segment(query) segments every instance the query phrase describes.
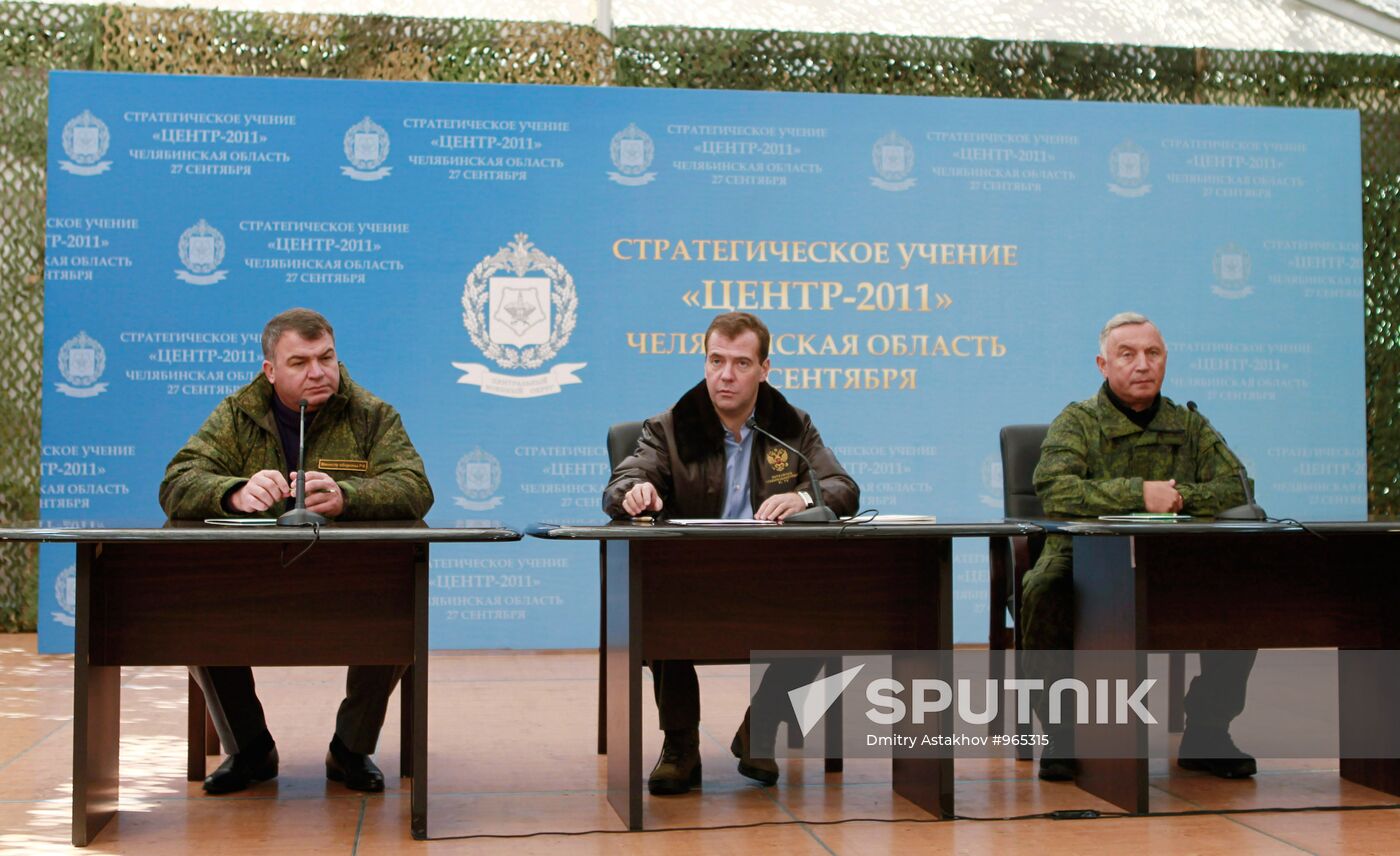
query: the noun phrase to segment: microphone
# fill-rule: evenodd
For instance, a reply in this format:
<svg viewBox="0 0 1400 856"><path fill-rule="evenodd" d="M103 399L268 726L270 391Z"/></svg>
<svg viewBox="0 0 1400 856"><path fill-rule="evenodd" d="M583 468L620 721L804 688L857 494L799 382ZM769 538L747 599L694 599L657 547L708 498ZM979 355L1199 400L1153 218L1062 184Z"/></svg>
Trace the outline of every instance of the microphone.
<svg viewBox="0 0 1400 856"><path fill-rule="evenodd" d="M1244 463L1229 447L1227 442L1225 446L1238 465L1237 474L1240 480L1246 502L1241 505L1226 509L1216 514L1215 518L1219 520L1242 520L1263 521L1268 519L1266 512L1255 501L1250 488ZM1187 406L1190 411L1198 415L1214 430L1214 426L1207 417L1200 413L1195 402L1188 400ZM1223 434L1216 430L1224 444Z"/></svg>
<svg viewBox="0 0 1400 856"><path fill-rule="evenodd" d="M305 506L305 470L304 463L306 416L308 401L302 398L299 402L300 423L299 428L297 470L298 476L294 507L278 517L277 526L303 526L324 524L328 521L323 515L308 510Z"/></svg>
<svg viewBox="0 0 1400 856"><path fill-rule="evenodd" d="M802 523L818 523L833 522L838 519L836 514L824 503L820 486L816 472L810 460L800 451L758 425L756 416L750 416L745 426L761 434L794 454L807 465L810 479L814 506L786 517L783 522Z"/></svg>

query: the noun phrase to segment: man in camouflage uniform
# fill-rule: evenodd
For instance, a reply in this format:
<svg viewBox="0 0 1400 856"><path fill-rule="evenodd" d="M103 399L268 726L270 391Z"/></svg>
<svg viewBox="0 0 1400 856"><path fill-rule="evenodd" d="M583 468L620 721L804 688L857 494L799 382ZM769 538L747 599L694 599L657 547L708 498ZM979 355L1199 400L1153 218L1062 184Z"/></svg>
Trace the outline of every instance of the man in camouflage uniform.
<svg viewBox="0 0 1400 856"><path fill-rule="evenodd" d="M1206 517L1247 501L1239 477L1241 463L1203 416L1160 395L1168 351L1158 329L1143 315L1125 312L1112 317L1102 330L1097 365L1105 381L1095 397L1068 405L1050 426L1033 479L1047 515L1071 517L1138 512L1175 512ZM1202 673L1193 681L1185 701L1188 725L1179 750L1179 765L1230 779L1254 775L1255 760L1237 749L1228 735L1228 725L1242 711L1253 653L1231 652L1223 654L1202 653ZM1028 673L1049 683L1066 672L1066 664L1038 651L1068 651L1073 648L1074 596L1072 577L1072 542L1068 535L1049 535L1037 563L1024 579L1021 629ZM1047 725L1045 693L1040 693L1035 708L1051 740L1040 760L1040 778L1053 781L1071 779L1077 771L1072 745L1072 725Z"/></svg>
<svg viewBox="0 0 1400 856"><path fill-rule="evenodd" d="M244 388L226 398L170 462L159 490L160 505L172 519L199 519L230 516L275 517L287 507L303 474L295 472L299 438L299 401L307 401L305 507L334 520L420 519L432 505L433 495L422 464L394 408L352 382L344 366L337 361L333 330L324 317L308 309L291 309L271 319L263 330L263 372ZM203 783L208 793L229 793L278 775L278 755L257 696L250 667L192 667L191 672L204 692L222 743L231 754ZM326 761L327 777L358 790L381 791L384 777L372 759L390 695L405 666L351 666Z"/></svg>

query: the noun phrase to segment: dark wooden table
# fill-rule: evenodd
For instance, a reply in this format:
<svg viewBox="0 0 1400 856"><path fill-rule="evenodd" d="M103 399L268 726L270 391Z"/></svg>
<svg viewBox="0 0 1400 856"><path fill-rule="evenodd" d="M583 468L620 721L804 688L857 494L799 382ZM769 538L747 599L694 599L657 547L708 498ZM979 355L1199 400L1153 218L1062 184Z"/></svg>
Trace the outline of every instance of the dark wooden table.
<svg viewBox="0 0 1400 856"><path fill-rule="evenodd" d="M560 540L603 541L604 584L601 638L606 651L601 678L606 688L606 738L609 801L629 829L642 829L641 666L654 659L694 660L699 663L748 662L753 650L949 650L952 642L951 593L952 538L1018 535L1036 531L1022 524L836 524L761 526L739 524L692 526L619 522L598 526L537 525L527 530L532 536ZM937 817L953 814L951 758L894 758L894 791Z"/></svg>
<svg viewBox="0 0 1400 856"><path fill-rule="evenodd" d="M1395 615L1400 598L1400 576L1393 573L1400 544L1400 522L1243 523L1239 522L1116 523L1096 521L1036 520L1045 530L1074 538L1075 650L1145 651L1244 650L1262 648L1327 648L1393 650L1400 647L1400 624ZM1145 725L1121 728L1125 758L1082 758L1078 786L1128 811L1148 811ZM1343 735L1396 727L1394 723L1373 721L1375 710L1395 710L1394 675L1372 673L1360 659L1340 672L1339 722ZM1342 758L1339 762L1343 778L1392 794L1400 794L1400 759ZM1375 704L1380 693L1387 693L1386 705Z"/></svg>
<svg viewBox="0 0 1400 856"><path fill-rule="evenodd" d="M119 779L120 672L123 665L287 666L408 664L412 693L402 693L405 722L402 774L412 776L411 831L417 840L427 836L428 545L432 542L513 541L522 537L514 530L432 528L421 522L331 523L318 529L268 526L242 527L173 522L149 527L86 529L45 528L41 525L0 524L0 541L72 542L77 548L72 840L75 846L87 846L117 811ZM191 710L191 736L204 731ZM191 746L203 766L203 740Z"/></svg>

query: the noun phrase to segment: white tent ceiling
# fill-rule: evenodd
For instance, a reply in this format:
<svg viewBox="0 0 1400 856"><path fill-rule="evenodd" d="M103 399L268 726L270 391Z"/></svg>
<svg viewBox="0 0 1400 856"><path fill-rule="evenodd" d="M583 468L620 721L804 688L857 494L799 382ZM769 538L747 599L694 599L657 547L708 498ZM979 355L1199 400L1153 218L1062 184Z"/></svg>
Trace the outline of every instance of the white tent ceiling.
<svg viewBox="0 0 1400 856"><path fill-rule="evenodd" d="M216 7L220 9L550 21L607 26L654 25L830 32L875 32L885 34L1164 45L1193 47L1400 54L1400 0L943 0L923 3L904 0L574 0L135 0L135 5Z"/></svg>

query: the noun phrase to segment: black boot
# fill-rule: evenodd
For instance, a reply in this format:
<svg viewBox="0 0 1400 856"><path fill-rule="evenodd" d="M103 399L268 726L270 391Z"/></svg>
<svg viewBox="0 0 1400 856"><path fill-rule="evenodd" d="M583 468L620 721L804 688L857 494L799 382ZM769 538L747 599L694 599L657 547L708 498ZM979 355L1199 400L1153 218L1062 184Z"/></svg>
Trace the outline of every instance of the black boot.
<svg viewBox="0 0 1400 856"><path fill-rule="evenodd" d="M1038 777L1042 780L1051 782L1072 781L1078 773L1078 763L1074 756L1074 740L1072 727L1056 726L1047 730L1048 743L1043 749L1040 757Z"/></svg>
<svg viewBox="0 0 1400 856"><path fill-rule="evenodd" d="M758 759L750 757L750 734L751 710L748 710L731 743L731 751L738 760L737 770L743 775L755 780L766 786L770 786L776 783L779 777L779 769L774 759Z"/></svg>
<svg viewBox="0 0 1400 856"><path fill-rule="evenodd" d="M701 785L702 768L698 747L698 728L667 730L660 757L648 779L648 791L654 795L675 795L687 793L691 788Z"/></svg>

